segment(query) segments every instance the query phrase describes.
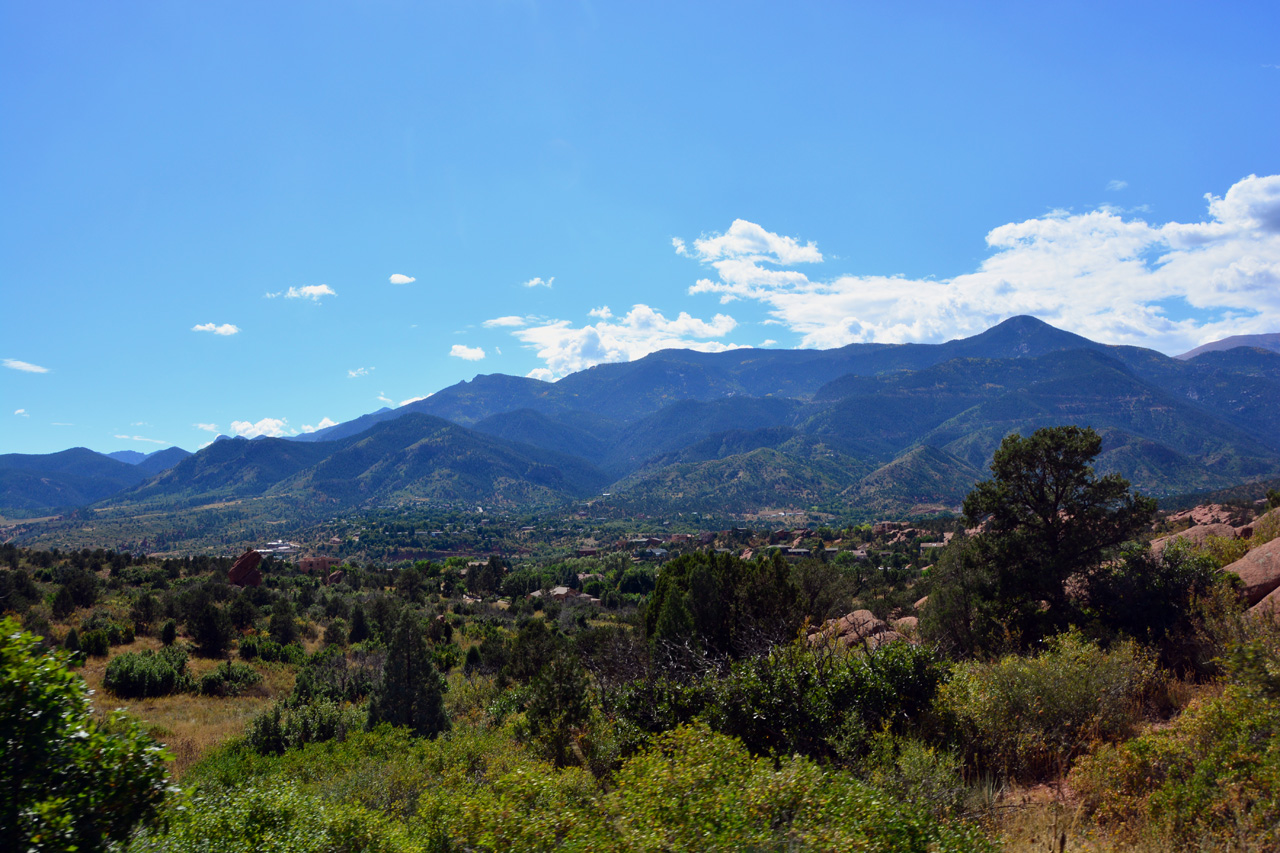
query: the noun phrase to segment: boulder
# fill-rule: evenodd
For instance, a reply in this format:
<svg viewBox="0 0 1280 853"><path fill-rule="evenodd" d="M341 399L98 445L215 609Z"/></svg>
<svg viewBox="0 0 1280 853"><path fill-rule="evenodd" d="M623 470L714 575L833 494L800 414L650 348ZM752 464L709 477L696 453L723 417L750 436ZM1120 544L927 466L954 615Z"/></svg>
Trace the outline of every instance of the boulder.
<svg viewBox="0 0 1280 853"><path fill-rule="evenodd" d="M877 634L870 636L864 640L869 649L874 649L892 642L910 642L908 638L899 632L891 630L887 630Z"/></svg>
<svg viewBox="0 0 1280 853"><path fill-rule="evenodd" d="M918 611L922 609L927 603L930 597L926 595L920 599L915 602L913 606Z"/></svg>
<svg viewBox="0 0 1280 853"><path fill-rule="evenodd" d="M918 618L914 616L905 616L892 621L893 629L898 632L909 635L914 634L918 629Z"/></svg>
<svg viewBox="0 0 1280 853"><path fill-rule="evenodd" d="M1250 607L1256 606L1274 591L1280 588L1280 537L1251 550L1240 559L1225 567L1226 571L1236 574L1243 581L1245 599Z"/></svg>
<svg viewBox="0 0 1280 853"><path fill-rule="evenodd" d="M1195 546L1203 545L1209 537L1219 537L1229 539L1238 538L1236 529L1225 523L1214 522L1194 526L1182 531L1152 541L1151 548L1153 553L1159 554L1168 543L1175 541L1186 541Z"/></svg>
<svg viewBox="0 0 1280 853"><path fill-rule="evenodd" d="M823 624L822 628L809 636L809 642L814 645L821 645L833 642L837 642L847 647L864 641L869 638L889 630L888 624L873 615L870 610L857 610L837 619L829 620Z"/></svg>

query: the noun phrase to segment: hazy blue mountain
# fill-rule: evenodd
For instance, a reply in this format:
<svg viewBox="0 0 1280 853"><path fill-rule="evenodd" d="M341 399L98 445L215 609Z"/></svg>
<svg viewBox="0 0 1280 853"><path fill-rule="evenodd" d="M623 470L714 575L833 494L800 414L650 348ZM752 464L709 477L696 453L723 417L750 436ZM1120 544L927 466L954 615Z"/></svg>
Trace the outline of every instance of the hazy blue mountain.
<svg viewBox="0 0 1280 853"><path fill-rule="evenodd" d="M110 453L105 455L113 459L132 465L136 465L146 458L147 454L132 450L124 450Z"/></svg>
<svg viewBox="0 0 1280 853"><path fill-rule="evenodd" d="M50 454L0 454L0 507L30 511L77 506L97 501L143 480L147 475L132 465L85 448L74 448Z"/></svg>
<svg viewBox="0 0 1280 853"><path fill-rule="evenodd" d="M184 449L175 446L151 453L136 463L136 467L149 475L153 476L171 468L192 454Z"/></svg>
<svg viewBox="0 0 1280 853"><path fill-rule="evenodd" d="M1207 352L1223 351L1241 347L1258 348L1280 353L1280 333L1271 333L1267 334L1243 335L1232 336L1216 341L1204 344L1175 357L1184 360L1192 359Z"/></svg>

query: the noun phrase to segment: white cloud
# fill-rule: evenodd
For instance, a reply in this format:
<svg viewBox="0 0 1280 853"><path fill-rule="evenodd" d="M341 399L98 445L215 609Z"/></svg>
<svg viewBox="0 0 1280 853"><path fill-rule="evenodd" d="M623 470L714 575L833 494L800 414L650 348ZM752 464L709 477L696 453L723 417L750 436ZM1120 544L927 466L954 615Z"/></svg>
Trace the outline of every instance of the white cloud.
<svg viewBox="0 0 1280 853"><path fill-rule="evenodd" d="M191 331L206 332L210 332L216 335L223 336L229 336L234 335L240 332L240 328L232 324L227 324L217 325L213 323L208 323L193 326Z"/></svg>
<svg viewBox="0 0 1280 853"><path fill-rule="evenodd" d="M389 397L383 392L378 395L376 399L388 406L396 406L395 401Z"/></svg>
<svg viewBox="0 0 1280 853"><path fill-rule="evenodd" d="M307 299L318 303L323 296L337 296L336 292L327 284L320 285L310 285L299 287L290 287L287 291L279 292L269 292L264 294L265 298L277 298L282 296L289 299Z"/></svg>
<svg viewBox="0 0 1280 853"><path fill-rule="evenodd" d="M310 433L337 425L337 422L332 420L326 416L315 426L308 425L304 425L300 428L302 433Z"/></svg>
<svg viewBox="0 0 1280 853"><path fill-rule="evenodd" d="M152 425L148 422L131 422L130 426L141 427L149 427Z"/></svg>
<svg viewBox="0 0 1280 853"><path fill-rule="evenodd" d="M710 352L725 351L736 346L709 339L723 337L736 327L736 321L728 315L717 314L709 323L682 312L674 319L670 319L646 305L637 304L623 317L612 323L603 321L575 329L568 321L559 321L513 332L514 336L536 351L554 378L601 363L630 361L661 349L679 348ZM550 378L540 373L536 378Z"/></svg>
<svg viewBox="0 0 1280 853"><path fill-rule="evenodd" d="M684 240L678 237L671 238L671 243L677 255L688 256L689 254Z"/></svg>
<svg viewBox="0 0 1280 853"><path fill-rule="evenodd" d="M14 411L14 415L24 417L29 417L29 415L24 408L20 408Z"/></svg>
<svg viewBox="0 0 1280 853"><path fill-rule="evenodd" d="M48 373L49 369L44 367L23 361L9 358L4 358L3 363L4 367L15 370L32 373Z"/></svg>
<svg viewBox="0 0 1280 853"><path fill-rule="evenodd" d="M62 427L69 427L74 426L74 424L65 422L51 422L51 426Z"/></svg>
<svg viewBox="0 0 1280 853"><path fill-rule="evenodd" d="M519 327L528 325L532 318L511 315L494 318L486 321L481 324L486 328L505 327Z"/></svg>
<svg viewBox="0 0 1280 853"><path fill-rule="evenodd" d="M554 275L544 281L541 277L535 277L522 283L525 288L531 288L541 286L551 288L554 281Z"/></svg>
<svg viewBox="0 0 1280 853"><path fill-rule="evenodd" d="M192 425L198 429L216 434L219 430L217 425L213 423L196 423Z"/></svg>
<svg viewBox="0 0 1280 853"><path fill-rule="evenodd" d="M412 283L416 281L416 277L413 277L397 273L398 274L392 274L389 278L389 282L394 285L402 285Z"/></svg>
<svg viewBox="0 0 1280 853"><path fill-rule="evenodd" d="M431 396L431 393L423 396L412 397L401 401L398 405L398 407L402 407L406 405L426 399Z"/></svg>
<svg viewBox="0 0 1280 853"><path fill-rule="evenodd" d="M608 320L612 318L613 314L607 305L599 308L592 309L588 312L588 316L595 317L602 320Z"/></svg>
<svg viewBox="0 0 1280 853"><path fill-rule="evenodd" d="M368 375L375 368L368 368L360 367L355 369L351 369L347 371L349 378L356 378Z"/></svg>
<svg viewBox="0 0 1280 853"><path fill-rule="evenodd" d="M1172 353L1230 335L1272 332L1280 328L1280 175L1243 178L1220 197L1207 195L1209 219L1202 222L1153 224L1109 208L1081 213L1056 211L1036 219L998 226L986 235L992 253L975 271L947 279L847 275L817 281L796 270L778 269L784 258L820 259L817 249L738 220L730 230L753 239L710 238L694 242L700 261L714 269L717 277L701 279L689 288L690 293L718 293L722 300L751 299L765 305L773 319L801 336L801 346L826 348L862 341L935 342L978 332L1013 314L1030 314L1052 324L1103 342L1144 346ZM1170 316L1170 299L1192 317Z"/></svg>
<svg viewBox="0 0 1280 853"><path fill-rule="evenodd" d="M1112 192L1121 191L1128 187L1128 181L1118 179L1114 179L1109 181L1106 187L1107 190Z"/></svg>
<svg viewBox="0 0 1280 853"><path fill-rule="evenodd" d="M776 346L778 342L772 339L767 339L762 342L761 346L764 347Z"/></svg>
<svg viewBox="0 0 1280 853"><path fill-rule="evenodd" d="M113 437L122 440L129 440L147 443L151 443L163 445L169 444L169 442L135 435L134 436L118 434Z"/></svg>
<svg viewBox="0 0 1280 853"><path fill-rule="evenodd" d="M548 368L535 368L526 374L527 378L532 378L542 381L551 382L555 381L556 377L554 373Z"/></svg>
<svg viewBox="0 0 1280 853"><path fill-rule="evenodd" d="M287 429L287 419L264 418L255 423L244 421L232 421L231 428L233 434L247 438L255 438L260 436L277 437L282 437L293 433Z"/></svg>
<svg viewBox="0 0 1280 853"><path fill-rule="evenodd" d="M469 347L459 344L454 344L451 349L449 356L471 361L477 361L485 358L485 352L483 348L475 347Z"/></svg>

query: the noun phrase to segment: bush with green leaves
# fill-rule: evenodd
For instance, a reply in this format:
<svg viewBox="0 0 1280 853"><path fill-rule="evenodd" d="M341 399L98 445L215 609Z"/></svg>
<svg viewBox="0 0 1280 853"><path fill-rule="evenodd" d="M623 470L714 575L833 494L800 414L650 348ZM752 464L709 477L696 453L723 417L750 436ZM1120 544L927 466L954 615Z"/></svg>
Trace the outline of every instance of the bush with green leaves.
<svg viewBox="0 0 1280 853"><path fill-rule="evenodd" d="M754 755L800 754L816 758L851 760L864 753L872 735L887 728L899 732L933 729L933 700L947 676L947 666L929 649L904 643L890 643L870 651L812 648L802 641L774 649L773 653L734 663L723 676L710 675L699 680L662 679L634 682L620 691L616 699L621 714L639 729L655 734L702 717L716 730L739 738Z"/></svg>
<svg viewBox="0 0 1280 853"><path fill-rule="evenodd" d="M282 646L270 638L259 635L248 635L239 640L239 653L241 658L245 660L252 660L256 659L269 663L283 663L294 666L303 664L308 659L305 650L299 645L293 643Z"/></svg>
<svg viewBox="0 0 1280 853"><path fill-rule="evenodd" d="M361 851L365 853L393 853L418 849L404 838L404 829L377 813L356 805L328 800L302 792L296 784L275 779L269 784L252 784L232 790L198 792L183 801L181 807L169 810L166 828L137 836L127 849L133 853L186 853L195 849L208 853L337 853L341 851Z"/></svg>
<svg viewBox="0 0 1280 853"><path fill-rule="evenodd" d="M104 686L115 695L124 698L142 698L163 696L192 689L195 684L187 671L187 653L180 645L163 647L158 653L150 650L123 653L111 660L106 669Z"/></svg>
<svg viewBox="0 0 1280 853"><path fill-rule="evenodd" d="M1159 681L1159 670L1151 656L1130 640L1104 651L1074 631L1054 638L1045 651L1033 657L1009 655L990 663L971 662L959 665L939 695L939 707L954 718L957 736L968 762L978 770L1027 781L1064 774L1071 760L1086 751L1095 741L1120 739L1130 734L1142 717L1142 703Z"/></svg>
<svg viewBox="0 0 1280 853"><path fill-rule="evenodd" d="M277 754L312 743L336 739L343 740L349 733L361 731L368 715L364 708L340 703L325 699L287 705L277 704L253 720L245 739L251 748L261 754Z"/></svg>
<svg viewBox="0 0 1280 853"><path fill-rule="evenodd" d="M63 850L100 851L127 840L136 826L154 821L167 792L163 751L134 724L117 714L103 721L93 718L88 689L81 678L67 669L65 652L42 650L38 638L21 630L12 619L0 619L0 791L0 850Z"/></svg>
<svg viewBox="0 0 1280 853"><path fill-rule="evenodd" d="M232 661L228 659L200 677L198 684L198 693L207 696L239 696L262 681L262 675L248 665Z"/></svg>

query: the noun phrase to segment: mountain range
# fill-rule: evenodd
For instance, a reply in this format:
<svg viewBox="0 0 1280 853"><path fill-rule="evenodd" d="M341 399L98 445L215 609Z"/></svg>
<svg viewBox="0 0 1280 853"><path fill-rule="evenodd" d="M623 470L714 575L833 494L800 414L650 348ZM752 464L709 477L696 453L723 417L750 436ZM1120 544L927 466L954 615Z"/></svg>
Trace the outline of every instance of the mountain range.
<svg viewBox="0 0 1280 853"><path fill-rule="evenodd" d="M1099 344L1028 317L1014 317L978 335L941 344L855 344L833 350L736 350L712 354L668 349L628 363L600 365L552 382L502 375L481 375L396 409L387 409L292 439L221 440L187 457L165 451L140 460L110 459L82 448L42 457L0 456L0 505L28 511L90 503L117 509L164 510L250 497L288 497L337 512L351 508L445 501L516 507L554 507L592 497L636 513L677 511L748 513L771 507L799 507L867 517L952 511L979 478L1004 435L1063 423L1091 426L1104 436L1098 469L1119 472L1145 493L1172 495L1280 476L1280 353L1249 345L1174 358L1147 349Z"/></svg>

